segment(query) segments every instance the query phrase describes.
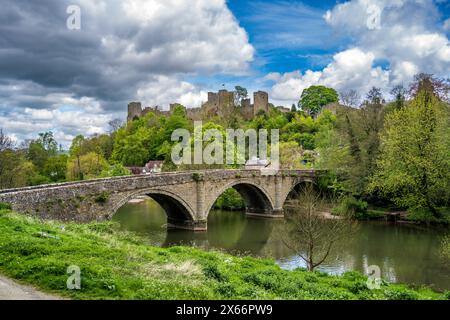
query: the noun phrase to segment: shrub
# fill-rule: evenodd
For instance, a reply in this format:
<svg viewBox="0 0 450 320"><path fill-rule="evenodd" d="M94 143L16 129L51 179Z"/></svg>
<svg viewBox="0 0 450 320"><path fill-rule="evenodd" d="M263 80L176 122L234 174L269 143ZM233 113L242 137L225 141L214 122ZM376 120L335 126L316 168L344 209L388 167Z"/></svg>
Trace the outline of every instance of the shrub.
<svg viewBox="0 0 450 320"><path fill-rule="evenodd" d="M449 221L445 216L441 214L441 217L437 217L427 208L415 208L413 209L409 209L407 219L411 221L419 222L432 223L442 223L447 224L450 222Z"/></svg>
<svg viewBox="0 0 450 320"><path fill-rule="evenodd" d="M219 209L236 210L244 209L245 205L244 201L240 195L235 189L231 188L225 191L216 201L214 205L214 207Z"/></svg>
<svg viewBox="0 0 450 320"><path fill-rule="evenodd" d="M368 218L367 210L368 206L367 202L359 200L352 196L348 196L343 199L337 207L333 208L332 213L336 215L347 216L354 219L362 220Z"/></svg>
<svg viewBox="0 0 450 320"><path fill-rule="evenodd" d="M450 291L446 291L445 293L444 291L444 295L445 299L450 300Z"/></svg>
<svg viewBox="0 0 450 320"><path fill-rule="evenodd" d="M108 200L110 196L109 193L104 191L95 198L95 202L102 204L106 203Z"/></svg>
<svg viewBox="0 0 450 320"><path fill-rule="evenodd" d="M192 174L193 180L199 182L197 181L202 181L203 179L203 175L199 173L196 172Z"/></svg>
<svg viewBox="0 0 450 320"><path fill-rule="evenodd" d="M392 288L394 289L389 289L384 291L384 294L388 300L417 300L418 296L416 292L407 289L399 288Z"/></svg>
<svg viewBox="0 0 450 320"><path fill-rule="evenodd" d="M10 204L6 203L0 202L0 210L11 210L12 208Z"/></svg>
<svg viewBox="0 0 450 320"><path fill-rule="evenodd" d="M227 278L219 269L216 264L214 264L211 262L210 262L206 264L203 269L203 272L207 278L210 278L216 280L220 282L228 280L227 279Z"/></svg>

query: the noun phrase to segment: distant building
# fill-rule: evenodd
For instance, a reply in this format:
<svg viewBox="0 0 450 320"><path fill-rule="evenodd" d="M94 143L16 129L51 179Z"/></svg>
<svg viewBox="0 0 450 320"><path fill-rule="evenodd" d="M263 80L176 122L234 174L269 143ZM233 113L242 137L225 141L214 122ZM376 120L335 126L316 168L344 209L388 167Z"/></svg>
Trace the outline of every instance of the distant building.
<svg viewBox="0 0 450 320"><path fill-rule="evenodd" d="M143 169L143 173L146 174L154 173L158 173L162 172L163 161L156 160L158 161L151 161L147 162Z"/></svg>
<svg viewBox="0 0 450 320"><path fill-rule="evenodd" d="M270 162L266 159L261 159L254 157L253 157L247 161L245 165L245 169L250 170L255 169L259 169L268 167L270 164Z"/></svg>
<svg viewBox="0 0 450 320"><path fill-rule="evenodd" d="M154 160L147 162L144 167L134 166L127 167L131 172L132 174L136 175L143 174L147 174L158 173L162 172L163 161L157 160Z"/></svg>

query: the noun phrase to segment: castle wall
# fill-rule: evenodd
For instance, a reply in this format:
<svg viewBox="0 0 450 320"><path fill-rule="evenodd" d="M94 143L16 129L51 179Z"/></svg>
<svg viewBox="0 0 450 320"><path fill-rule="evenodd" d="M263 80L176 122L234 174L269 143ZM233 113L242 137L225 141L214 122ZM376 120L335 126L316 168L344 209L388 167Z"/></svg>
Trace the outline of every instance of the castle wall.
<svg viewBox="0 0 450 320"><path fill-rule="evenodd" d="M221 90L216 93L212 92L208 92L208 101L203 104L200 108L186 108L186 114L189 119L197 121L210 118L216 116L222 117L230 113L230 108L234 108L235 92L225 90ZM247 120L250 120L261 110L268 112L269 106L267 93L262 91L254 92L254 104L250 104L250 99L243 99L240 111L243 118ZM143 109L140 102L132 102L128 104L128 115L127 120L130 121L143 116L149 112L153 112L159 115L169 115L173 113L174 109L178 104L170 104L170 111L165 111L159 110L158 107L147 107Z"/></svg>

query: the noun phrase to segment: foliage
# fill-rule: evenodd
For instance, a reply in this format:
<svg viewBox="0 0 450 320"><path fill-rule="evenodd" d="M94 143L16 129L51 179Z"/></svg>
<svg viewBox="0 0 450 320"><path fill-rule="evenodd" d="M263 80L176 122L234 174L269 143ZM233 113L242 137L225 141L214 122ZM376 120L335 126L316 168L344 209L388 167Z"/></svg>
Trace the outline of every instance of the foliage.
<svg viewBox="0 0 450 320"><path fill-rule="evenodd" d="M245 209L245 205L244 201L240 195L235 189L231 188L225 191L216 201L214 205L214 207L218 209L235 210L240 210Z"/></svg>
<svg viewBox="0 0 450 320"><path fill-rule="evenodd" d="M302 111L307 111L311 115L316 115L320 112L322 107L328 104L333 103L337 103L339 100L338 94L334 89L323 86L310 86L309 88L305 89L302 93L298 104Z"/></svg>
<svg viewBox="0 0 450 320"><path fill-rule="evenodd" d="M110 195L109 193L104 191L105 192L101 192L97 197L96 195L95 202L102 204L106 203L110 197Z"/></svg>
<svg viewBox="0 0 450 320"><path fill-rule="evenodd" d="M126 176L131 175L131 171L125 167L120 163L115 163L117 164L110 165L108 169L102 171L100 175L102 177L111 177Z"/></svg>
<svg viewBox="0 0 450 320"><path fill-rule="evenodd" d="M14 278L48 292L75 299L268 299L385 299L390 298L445 299L444 295L425 289L417 291L398 284L383 284L380 290L369 290L364 284L368 278L355 272L347 273L342 276L327 275L323 273L310 273L300 269L290 271L281 269L274 261L247 257L237 257L218 252L208 252L188 247L161 248L150 246L145 239L131 233L120 231L116 224L110 222L83 224L68 223L63 230L60 222L44 222L5 211L1 211L0 218L0 270L4 275ZM67 290L67 268L71 265L78 265L82 271L81 290ZM46 233L51 233L56 238L46 238L39 235L44 229Z"/></svg>
<svg viewBox="0 0 450 320"><path fill-rule="evenodd" d="M44 175L50 179L50 181L55 182L65 181L66 177L67 166L68 156L64 154L60 154L62 155L53 156L47 159L47 160L44 166L43 171Z"/></svg>
<svg viewBox="0 0 450 320"><path fill-rule="evenodd" d="M67 173L66 175L68 180L90 179L100 177L102 172L108 169L108 164L102 155L92 152L91 152L84 155L70 158L67 167Z"/></svg>
<svg viewBox="0 0 450 320"><path fill-rule="evenodd" d="M333 214L340 216L344 216L352 219L363 220L369 218L368 211L368 203L364 201L359 200L352 196L345 196L340 202L333 210Z"/></svg>
<svg viewBox="0 0 450 320"><path fill-rule="evenodd" d="M0 210L10 210L12 209L10 204L6 203L0 202Z"/></svg>
<svg viewBox="0 0 450 320"><path fill-rule="evenodd" d="M393 200L399 207L418 208L427 208L438 218L437 206L449 200L450 180L450 135L449 108L429 92L422 90L407 106L391 113L387 116L385 128L381 138L383 144L380 158L378 162L378 170L373 177L370 187L371 192L377 191Z"/></svg>

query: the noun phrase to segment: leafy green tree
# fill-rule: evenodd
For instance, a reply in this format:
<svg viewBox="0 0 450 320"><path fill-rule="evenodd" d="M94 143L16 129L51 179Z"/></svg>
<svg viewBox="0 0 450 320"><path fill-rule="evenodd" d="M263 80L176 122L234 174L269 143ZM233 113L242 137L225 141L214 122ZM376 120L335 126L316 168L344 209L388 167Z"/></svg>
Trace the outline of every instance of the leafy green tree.
<svg viewBox="0 0 450 320"><path fill-rule="evenodd" d="M131 175L131 174L130 170L126 168L126 167L119 163L117 163L115 164L110 166L105 170L102 171L100 175L102 177L109 177L126 176Z"/></svg>
<svg viewBox="0 0 450 320"><path fill-rule="evenodd" d="M313 116L317 115L321 110L323 106L332 103L338 103L339 99L338 93L334 89L323 86L312 86L302 91L300 100L298 104L300 109L307 112Z"/></svg>
<svg viewBox="0 0 450 320"><path fill-rule="evenodd" d="M47 159L43 169L43 174L52 182L57 182L64 181L66 177L67 166L68 156L64 154L61 155L53 156Z"/></svg>
<svg viewBox="0 0 450 320"><path fill-rule="evenodd" d="M449 199L450 181L450 121L449 106L438 99L427 84L421 84L422 88L417 95L407 106L387 115L385 129L381 136L382 146L378 169L369 186L371 191L378 191L402 207L429 209L435 217L440 216L436 207Z"/></svg>
<svg viewBox="0 0 450 320"><path fill-rule="evenodd" d="M109 165L102 155L93 152L83 155L78 158L70 158L67 165L67 171L66 175L67 179L71 181L80 179L81 176L84 179L91 179L95 178L100 177L102 172L108 169Z"/></svg>

